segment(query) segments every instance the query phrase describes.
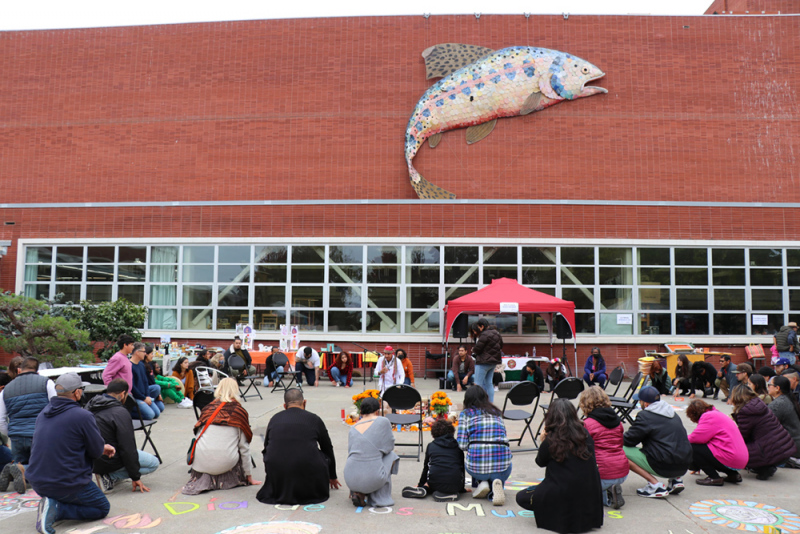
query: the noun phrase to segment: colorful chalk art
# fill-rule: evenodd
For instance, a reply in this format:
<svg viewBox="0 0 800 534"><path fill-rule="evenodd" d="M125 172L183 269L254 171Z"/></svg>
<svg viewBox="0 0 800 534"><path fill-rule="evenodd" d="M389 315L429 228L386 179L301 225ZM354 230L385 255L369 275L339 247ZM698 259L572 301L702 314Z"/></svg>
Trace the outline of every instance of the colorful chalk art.
<svg viewBox="0 0 800 534"><path fill-rule="evenodd" d="M800 516L787 510L766 504L740 500L704 500L691 505L690 510L692 514L699 518L716 525L725 526L735 529L752 532L775 533L800 533Z"/></svg>

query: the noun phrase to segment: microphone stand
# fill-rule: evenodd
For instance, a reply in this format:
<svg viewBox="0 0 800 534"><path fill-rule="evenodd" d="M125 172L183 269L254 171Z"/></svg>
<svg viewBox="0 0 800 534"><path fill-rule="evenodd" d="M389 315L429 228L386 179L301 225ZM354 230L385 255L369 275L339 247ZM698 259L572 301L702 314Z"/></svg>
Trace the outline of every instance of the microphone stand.
<svg viewBox="0 0 800 534"><path fill-rule="evenodd" d="M363 350L365 352L362 356L362 377L363 387L366 388L366 374L367 364L365 360L366 353L369 352L366 348L359 344L354 342L349 342L353 345Z"/></svg>

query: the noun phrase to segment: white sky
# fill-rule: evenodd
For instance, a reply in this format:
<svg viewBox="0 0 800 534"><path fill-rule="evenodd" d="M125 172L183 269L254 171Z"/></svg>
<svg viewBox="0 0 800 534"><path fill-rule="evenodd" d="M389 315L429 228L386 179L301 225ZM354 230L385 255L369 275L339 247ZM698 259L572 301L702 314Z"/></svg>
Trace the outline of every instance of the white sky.
<svg viewBox="0 0 800 534"><path fill-rule="evenodd" d="M298 2L283 0L135 0L131 2L111 0L7 0L0 14L0 30L19 30L118 26L217 21L286 18L380 15L439 14L520 14L524 13L539 14L567 13L574 14L641 14L664 15L701 15L711 4L713 0L507 0L500 2L489 0L474 0L444 1L434 4L429 0L405 0L401 2L389 2L357 0L309 0Z"/></svg>

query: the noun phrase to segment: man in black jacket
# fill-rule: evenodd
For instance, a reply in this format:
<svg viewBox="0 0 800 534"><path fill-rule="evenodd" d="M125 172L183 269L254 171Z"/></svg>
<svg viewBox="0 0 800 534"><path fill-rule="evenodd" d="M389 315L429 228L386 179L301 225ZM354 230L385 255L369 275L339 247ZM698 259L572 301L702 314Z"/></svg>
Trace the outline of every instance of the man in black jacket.
<svg viewBox="0 0 800 534"><path fill-rule="evenodd" d="M681 478L686 471L692 459L692 448L682 423L672 407L660 399L659 391L650 385L641 389L639 396L639 401L643 408L628 431L624 433L623 439L624 445L623 449L628 459L630 470L643 477L649 483L645 487L637 490L638 495L644 497L665 497L670 494L678 494L685 488ZM657 480L657 476L670 479L667 487ZM641 443L641 448L636 446Z"/></svg>
<svg viewBox="0 0 800 534"><path fill-rule="evenodd" d="M691 372L695 389L699 389L703 393L703 397L705 398L709 390L713 393L717 376L717 370L712 364L704 361L692 363Z"/></svg>
<svg viewBox="0 0 800 534"><path fill-rule="evenodd" d="M140 480L141 475L152 473L159 465L159 460L154 456L136 448L132 417L124 405L128 395L128 383L123 379L115 379L109 383L106 394L95 397L88 402L87 409L94 414L96 423L105 442L113 446L117 454L112 457L102 456L94 461L93 470L98 480L98 484L106 494L111 492L117 482L130 478L132 482L132 491L149 492L150 490Z"/></svg>
<svg viewBox="0 0 800 534"><path fill-rule="evenodd" d="M224 361L223 368L223 372L237 378L240 374L253 376L256 372L255 368L252 364L252 358L247 349L243 347L242 339L238 336L235 336L233 344L223 354ZM244 361L245 365L241 371L232 369L234 368L230 366L230 358L235 355L241 357Z"/></svg>

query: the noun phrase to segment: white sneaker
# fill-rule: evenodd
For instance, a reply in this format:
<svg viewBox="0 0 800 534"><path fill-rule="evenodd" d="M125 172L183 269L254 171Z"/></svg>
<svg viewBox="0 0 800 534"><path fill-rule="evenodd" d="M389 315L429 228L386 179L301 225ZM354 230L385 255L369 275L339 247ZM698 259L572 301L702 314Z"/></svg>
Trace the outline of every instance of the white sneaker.
<svg viewBox="0 0 800 534"><path fill-rule="evenodd" d="M497 392L499 391L499 387L498 386L494 386L494 391Z"/></svg>
<svg viewBox="0 0 800 534"><path fill-rule="evenodd" d="M484 480L479 483L479 485L474 490L472 494L473 498L477 499L484 498L489 494L490 490L490 486L488 481Z"/></svg>
<svg viewBox="0 0 800 534"><path fill-rule="evenodd" d="M502 481L498 479L494 479L492 483L492 502L494 506L503 506L505 503L505 495Z"/></svg>
<svg viewBox="0 0 800 534"><path fill-rule="evenodd" d="M180 403L176 403L178 408L188 409L193 408L193 401L187 397L183 399Z"/></svg>
<svg viewBox="0 0 800 534"><path fill-rule="evenodd" d="M339 387L340 385L340 383L336 381L334 383L334 387Z"/></svg>

